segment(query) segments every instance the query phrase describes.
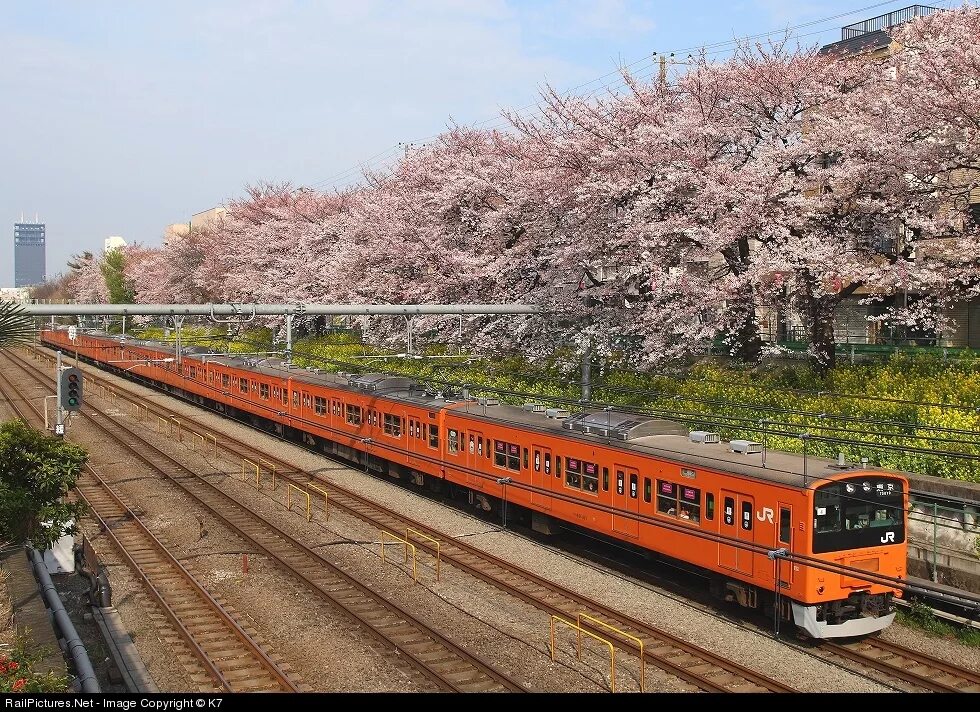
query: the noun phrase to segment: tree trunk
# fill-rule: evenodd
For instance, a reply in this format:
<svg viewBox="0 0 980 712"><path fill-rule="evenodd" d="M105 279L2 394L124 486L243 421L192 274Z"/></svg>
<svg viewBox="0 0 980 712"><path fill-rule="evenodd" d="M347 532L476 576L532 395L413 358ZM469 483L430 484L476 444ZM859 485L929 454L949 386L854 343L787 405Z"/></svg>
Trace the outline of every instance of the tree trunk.
<svg viewBox="0 0 980 712"><path fill-rule="evenodd" d="M752 293L751 286L747 286L741 291L749 293L738 295L737 300L727 306L730 313L734 313L735 326L726 333L726 341L730 347L730 355L737 361L748 363L757 363L761 357L762 343L755 312L755 305Z"/></svg>
<svg viewBox="0 0 980 712"><path fill-rule="evenodd" d="M821 377L825 377L836 365L836 356L834 332L834 316L835 308L838 302L837 298L824 296L820 298L810 300L807 312L807 327L810 339L809 359L811 365Z"/></svg>
<svg viewBox="0 0 980 712"><path fill-rule="evenodd" d="M591 401L592 393L591 375L592 357L592 350L590 345L582 355L581 364L581 398L582 402L587 403Z"/></svg>
<svg viewBox="0 0 980 712"><path fill-rule="evenodd" d="M726 332L725 341L729 346L729 352L733 359L747 363L757 363L761 357L762 341L759 331L755 308L755 294L751 284L743 284L731 301L726 305L732 316L731 324L735 325ZM737 276L745 273L749 263L749 247L748 240L743 238L725 248L721 251L730 271Z"/></svg>

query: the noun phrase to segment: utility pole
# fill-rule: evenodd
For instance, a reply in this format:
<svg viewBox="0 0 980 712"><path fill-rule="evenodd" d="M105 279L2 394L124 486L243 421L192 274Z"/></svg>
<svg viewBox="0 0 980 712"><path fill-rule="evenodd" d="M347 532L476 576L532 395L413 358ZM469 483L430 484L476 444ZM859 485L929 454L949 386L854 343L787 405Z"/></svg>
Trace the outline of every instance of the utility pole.
<svg viewBox="0 0 980 712"><path fill-rule="evenodd" d="M59 349L56 353L56 416L55 435L63 437L65 433L63 420L62 403L62 381L61 377L62 367L62 353Z"/></svg>

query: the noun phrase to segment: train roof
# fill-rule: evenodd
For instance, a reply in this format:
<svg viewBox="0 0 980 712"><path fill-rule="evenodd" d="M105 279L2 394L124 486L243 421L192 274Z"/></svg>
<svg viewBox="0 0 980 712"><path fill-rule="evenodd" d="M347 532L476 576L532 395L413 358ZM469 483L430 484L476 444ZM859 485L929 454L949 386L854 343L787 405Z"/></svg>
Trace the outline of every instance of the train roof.
<svg viewBox="0 0 980 712"><path fill-rule="evenodd" d="M478 401L469 401L454 408L454 413L463 413L474 419L494 423L507 422L542 432L560 434L573 439L673 461L683 466L699 467L792 486L813 488L846 472L865 472L872 470L880 474L890 474L868 466L838 465L835 461L809 455L804 462L803 455L765 448L764 467L762 444L743 440L745 452L735 452L732 445L739 445L739 440L710 442L716 434L703 431L691 431L682 423L646 415L610 410L590 411L566 415L564 409L546 409L542 411L531 408L506 405L485 406ZM607 415L613 427L604 427Z"/></svg>
<svg viewBox="0 0 980 712"><path fill-rule="evenodd" d="M190 346L181 349L182 354L192 357L207 356L209 361L236 368L246 368L272 378L289 378L311 384L375 394L379 398L405 402L436 410L452 405L453 413L489 423L506 423L549 434L644 455L651 455L680 464L726 472L798 488L813 488L844 473L898 474L865 465L840 465L832 460L763 448L761 444L746 440L720 441L714 433L690 431L685 424L648 415L608 409L573 413L563 408L549 408L539 403L529 403L522 407L502 404L491 398L454 400L433 389L426 389L411 379L382 373L354 374L328 372L290 365L281 359L259 355L219 355L202 348ZM161 342L130 340L129 345L164 346Z"/></svg>

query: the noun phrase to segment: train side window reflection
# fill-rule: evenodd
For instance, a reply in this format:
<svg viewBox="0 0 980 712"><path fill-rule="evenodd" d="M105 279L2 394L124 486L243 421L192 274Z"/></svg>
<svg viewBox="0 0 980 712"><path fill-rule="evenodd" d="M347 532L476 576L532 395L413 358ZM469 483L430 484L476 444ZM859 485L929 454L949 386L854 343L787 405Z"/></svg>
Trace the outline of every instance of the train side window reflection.
<svg viewBox="0 0 980 712"><path fill-rule="evenodd" d="M743 501L741 511L742 516L741 519L741 528L744 530L752 530L752 504L747 501Z"/></svg>
<svg viewBox="0 0 980 712"><path fill-rule="evenodd" d="M780 508L779 539L780 543L791 544L791 533L792 529L791 524L791 518L790 509L786 508Z"/></svg>

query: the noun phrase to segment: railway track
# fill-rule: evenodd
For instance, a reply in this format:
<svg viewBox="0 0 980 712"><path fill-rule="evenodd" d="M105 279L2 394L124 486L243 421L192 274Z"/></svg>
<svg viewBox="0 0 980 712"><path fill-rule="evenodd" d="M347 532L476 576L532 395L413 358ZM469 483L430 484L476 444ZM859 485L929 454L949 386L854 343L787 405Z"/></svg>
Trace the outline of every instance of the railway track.
<svg viewBox="0 0 980 712"><path fill-rule="evenodd" d="M249 509L160 449L88 402L82 412L94 426L128 450L133 457L160 474L188 494L220 521L270 558L386 646L399 661L409 660L413 668L439 689L458 692L527 691L521 684L453 643L450 639L370 589L294 538L272 522ZM5 358L36 380L46 382L54 380L32 365L7 353Z"/></svg>
<svg viewBox="0 0 980 712"><path fill-rule="evenodd" d="M939 659L877 638L868 638L861 641L843 644L823 643L821 649L882 673L889 677L904 683L917 691L972 693L980 693L980 674L957 667Z"/></svg>
<svg viewBox="0 0 980 712"><path fill-rule="evenodd" d="M304 489L311 483L329 492L329 506L342 510L379 529L408 535L411 530L417 534L410 538L416 547L497 588L553 616L578 623L593 634L612 640L617 648L642 656L644 664L649 664L702 690L712 692L794 692L794 688L679 638L663 630L633 618L527 570L420 522L406 517L355 492L304 470L289 462L272 456L247 443L222 439L216 445L239 463L244 457L276 468L276 476ZM136 395L132 399L145 405L150 412L165 418L178 417L185 432L205 434L208 428L158 403L148 406ZM115 392L128 399L130 395L112 383ZM96 383L110 383L104 379L92 377Z"/></svg>
<svg viewBox="0 0 980 712"><path fill-rule="evenodd" d="M164 613L215 686L216 690L234 692L297 692L310 689L287 674L286 668L237 622L231 611L210 595L191 573L170 554L164 544L145 527L138 517L91 466L86 466L84 474L78 480L76 492L89 507L89 513L109 537L123 558ZM0 374L0 383L6 393L17 395L7 399L13 411L27 422L38 421L43 424L43 416L5 375ZM193 670L194 666L185 664L185 668Z"/></svg>

